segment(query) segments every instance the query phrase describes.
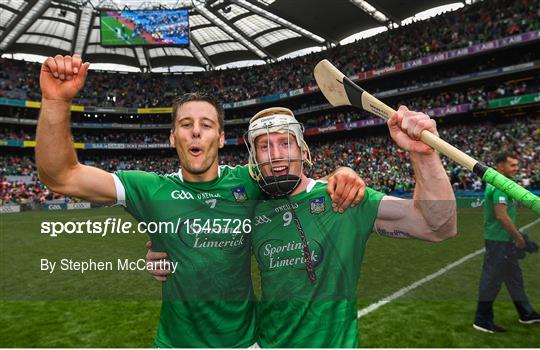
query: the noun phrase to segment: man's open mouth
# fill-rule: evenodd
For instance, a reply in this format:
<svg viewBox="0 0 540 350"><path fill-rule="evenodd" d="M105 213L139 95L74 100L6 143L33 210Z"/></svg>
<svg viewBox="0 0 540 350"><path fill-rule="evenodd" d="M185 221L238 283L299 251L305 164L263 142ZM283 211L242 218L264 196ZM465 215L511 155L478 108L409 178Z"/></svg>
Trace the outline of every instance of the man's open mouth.
<svg viewBox="0 0 540 350"><path fill-rule="evenodd" d="M273 176L280 176L288 174L288 166L276 166L272 167Z"/></svg>
<svg viewBox="0 0 540 350"><path fill-rule="evenodd" d="M188 150L191 155L196 157L202 154L202 149L196 146L193 146L188 149L190 150Z"/></svg>

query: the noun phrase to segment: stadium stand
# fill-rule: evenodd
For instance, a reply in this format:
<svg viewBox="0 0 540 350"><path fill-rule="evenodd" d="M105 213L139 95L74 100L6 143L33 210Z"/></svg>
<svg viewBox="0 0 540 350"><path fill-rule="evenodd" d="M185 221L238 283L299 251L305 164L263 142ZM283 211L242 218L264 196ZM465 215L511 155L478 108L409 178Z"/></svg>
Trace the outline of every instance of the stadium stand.
<svg viewBox="0 0 540 350"><path fill-rule="evenodd" d="M346 138L331 142L319 142L311 146L314 164L309 174L315 178L323 177L340 165L348 166L359 172L369 186L386 193L405 194L414 187L414 181L406 154L398 150L387 135ZM495 124L487 122L479 123L470 128L460 125L440 128L440 136L460 149L464 149L491 164L493 155L499 148L501 144L506 144L508 149L518 153L521 164L517 180L525 187L531 189L540 189L540 120L535 117L524 120L515 120L502 124ZM2 202L23 204L32 201L41 201L52 196L37 179L33 157L29 156L15 157L3 155L0 159L0 177L2 177ZM164 174L178 171L179 165L172 151L165 157L144 156L139 154L115 158L105 155L94 157L81 157L81 161L109 171L114 171L124 169L153 171ZM443 159L455 190L480 190L477 177L463 168ZM247 160L247 150L223 150L220 155L220 164L233 165L244 165ZM26 175L32 177L28 184L17 181L9 181L9 176Z"/></svg>
<svg viewBox="0 0 540 350"><path fill-rule="evenodd" d="M351 106L331 107L313 78L313 67L326 58L360 86L393 108L404 105L434 117L441 138L491 167L498 151L509 151L520 160L514 181L540 196L540 0L426 0L402 1L380 0L180 0L155 2L136 0L14 0L0 3L0 214L2 218L3 271L2 320L6 321L0 332L0 347L151 347L158 313L162 286L140 271L71 273L44 271L43 260L64 257L108 261L117 256L127 260L144 258L146 235L132 234L47 233L42 224L79 223L110 220L133 221L131 208L107 207L54 193L39 180L35 161L36 131L41 105L40 63L25 61L27 53L41 57L80 54L92 64L85 86L71 104L71 132L78 161L107 171L136 170L166 174L176 173L181 168L176 150L170 146L171 103L185 92L204 91L220 99L225 111L225 145L218 154L222 166L246 165L248 156L243 137L251 117L260 110L276 106L290 108L305 128L305 137L313 158L313 166L306 169L307 175L318 180L340 166L351 167L374 190L409 199L416 184L410 157L393 143L384 120ZM414 240L389 240L373 233L366 249L357 296L359 331L363 347L450 347L479 348L491 346L535 348L540 336L532 327L518 323L510 299L497 302L497 322L508 328L507 334L478 336L471 327L484 245L481 208L486 185L478 176L447 158L440 156L457 199L458 236L450 241L435 244ZM518 204L516 226L534 238L540 224L533 212ZM136 10L177 10L187 5L190 30L170 15L152 18ZM439 5L461 7L425 20L403 20ZM538 255L521 262L524 276L537 275ZM170 40L188 33L190 45L142 46ZM256 298L260 295L259 271L263 265L253 264L251 270ZM538 278L526 279L532 301L539 299ZM367 30L380 33L352 42L350 36ZM189 220L200 213L188 205L189 214L181 216L189 232ZM209 263L202 269L194 269L200 282L215 264ZM318 243L304 224L308 250ZM253 228L270 218L256 211ZM106 45L108 35L115 40L121 47ZM317 258L332 256L332 251L325 248ZM187 204L174 198L173 208ZM104 23L110 24L108 34L103 36ZM212 286L220 281L205 278ZM175 234L185 243L177 226ZM283 251L286 260L294 254ZM193 285L196 291L206 286ZM194 259L180 259L191 264Z"/></svg>
<svg viewBox="0 0 540 350"><path fill-rule="evenodd" d="M487 105L487 101L505 97L522 95L540 91L540 81L537 77L527 81L509 81L493 85L489 87L485 85L467 88L467 90L459 89L431 94L425 94L401 100L396 105L406 105L411 109L422 110L445 107L468 103L474 104L474 109L484 109ZM168 134L165 130L160 132L148 131L144 133L132 132L112 132L106 134L86 131L74 128L73 135L75 142L98 143L168 143ZM328 127L338 124L347 123L371 117L364 113L360 113L356 110L350 110L345 112L339 111L326 111L311 113L306 117L301 118L306 127ZM0 139L6 139L22 141L35 139L35 130L26 131L16 127L5 127L0 130ZM226 138L242 138L245 127L231 126L226 129Z"/></svg>
<svg viewBox="0 0 540 350"><path fill-rule="evenodd" d="M346 75L382 68L428 55L539 29L538 10L532 1L495 0L475 3L460 10L385 32L371 38L317 53L262 66L197 73L185 76L150 74L119 74L113 73L91 74L84 89L75 102L83 105L156 107L169 106L175 96L184 92L201 89L214 93L223 101L230 102L250 99L315 85L312 75L313 66L322 58L327 58L339 66ZM37 83L39 65L7 60L1 60L2 66L6 68L0 79L0 97L35 100L39 100L39 87Z"/></svg>
<svg viewBox="0 0 540 350"><path fill-rule="evenodd" d="M92 70L83 91L73 103L83 106L111 107L111 111L73 111L73 141L94 146L78 151L81 161L111 171L122 169L142 169L166 174L178 170L178 160L168 144L169 113L138 113L135 108L169 107L175 97L184 92L201 89L212 93L222 99L226 108L226 138L230 141L221 154L221 164L245 164L242 140L248 118L262 108L277 104L292 108L307 129L316 164L309 173L315 177L322 177L338 164L350 166L366 178L368 185L387 193L404 194L410 192L414 182L409 169L402 170L400 165L407 163L404 154L397 152L397 157L389 156L397 151L381 128L374 127L376 136L362 124L356 131L349 131L357 121L372 121L374 116L348 107L331 109L320 93L310 93L266 103L240 105L236 108L235 102L282 93L315 85L311 72L315 63L327 57L349 75L368 72L454 49L458 49L540 29L538 10L531 1L496 0L491 2L478 2L453 12L384 32L373 37L320 52L260 66L195 73L187 75L144 73L114 73ZM513 119L493 117L493 101L539 93L540 83L537 73L540 54L528 46L514 48L519 55L508 55L510 48L447 62L447 69L433 69L429 65L397 74L389 74L368 78L361 84L391 105L403 104L441 118L440 124L456 114L457 125L441 124L441 135L450 142L489 163L493 152L502 142L519 153L523 168L518 180L528 188L539 189L538 113L536 107L509 114ZM35 139L36 109L0 104L0 140L5 145L12 143L7 155L1 156L2 204L40 202L62 198L51 193L38 181L32 155L22 146ZM0 99L39 101L39 64L0 58ZM481 184L474 175L451 163L445 164L455 190L481 190ZM490 118L463 127L471 113L483 113ZM132 109L123 113L116 111L115 107ZM125 148L111 145L127 145Z"/></svg>

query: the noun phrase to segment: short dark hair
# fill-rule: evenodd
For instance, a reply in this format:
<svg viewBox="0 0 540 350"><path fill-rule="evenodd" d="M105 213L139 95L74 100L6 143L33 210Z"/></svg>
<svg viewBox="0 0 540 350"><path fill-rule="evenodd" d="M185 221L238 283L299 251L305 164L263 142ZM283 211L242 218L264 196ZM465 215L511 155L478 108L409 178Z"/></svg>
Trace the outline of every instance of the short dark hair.
<svg viewBox="0 0 540 350"><path fill-rule="evenodd" d="M494 159L494 163L497 165L498 165L507 161L508 158L517 159L517 158L513 153L506 151L496 154Z"/></svg>
<svg viewBox="0 0 540 350"><path fill-rule="evenodd" d="M219 130L221 133L224 129L224 110L220 101L214 97L210 95L203 92L191 92L178 97L174 101L172 107L172 129L175 130L176 119L176 115L179 108L183 105L189 102L199 101L208 103L212 105L216 110L218 116Z"/></svg>

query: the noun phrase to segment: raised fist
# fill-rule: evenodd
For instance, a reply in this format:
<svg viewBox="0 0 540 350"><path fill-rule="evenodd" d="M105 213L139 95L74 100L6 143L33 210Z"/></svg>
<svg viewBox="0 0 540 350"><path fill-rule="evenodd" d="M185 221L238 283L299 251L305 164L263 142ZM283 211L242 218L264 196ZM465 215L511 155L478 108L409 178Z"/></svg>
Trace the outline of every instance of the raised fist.
<svg viewBox="0 0 540 350"><path fill-rule="evenodd" d="M67 102L71 101L83 87L88 72L89 62L83 63L80 55L68 56L58 55L54 57L48 57L42 65L40 75L40 85L43 99L54 100L59 100Z"/></svg>

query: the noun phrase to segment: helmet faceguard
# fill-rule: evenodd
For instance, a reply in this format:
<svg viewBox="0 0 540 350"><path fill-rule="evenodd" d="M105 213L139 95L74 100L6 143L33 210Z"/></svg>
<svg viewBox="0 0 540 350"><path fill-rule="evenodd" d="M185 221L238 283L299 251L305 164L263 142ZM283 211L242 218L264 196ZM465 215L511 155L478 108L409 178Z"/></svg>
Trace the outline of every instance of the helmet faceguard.
<svg viewBox="0 0 540 350"><path fill-rule="evenodd" d="M248 165L251 176L256 180L263 191L271 197L280 197L285 196L293 192L300 183L304 162L311 166L311 158L309 149L303 138L304 127L296 120L292 111L286 108L278 107L274 107L259 112L251 119L248 130L244 137L245 142L248 148L249 156L249 160ZM287 134L287 145L288 151L286 158L272 158L270 150L270 133L276 133ZM266 134L268 143L265 151L258 152L267 152L265 162L260 162L257 158L256 139ZM292 156L291 151L291 142L296 142L300 150L300 154L296 156ZM299 174L294 174L288 173L294 163L298 164ZM280 167L275 166L279 163L283 165L285 161L287 173L278 172ZM265 175L263 172L263 167L267 170ZM306 157L302 156L307 153Z"/></svg>

